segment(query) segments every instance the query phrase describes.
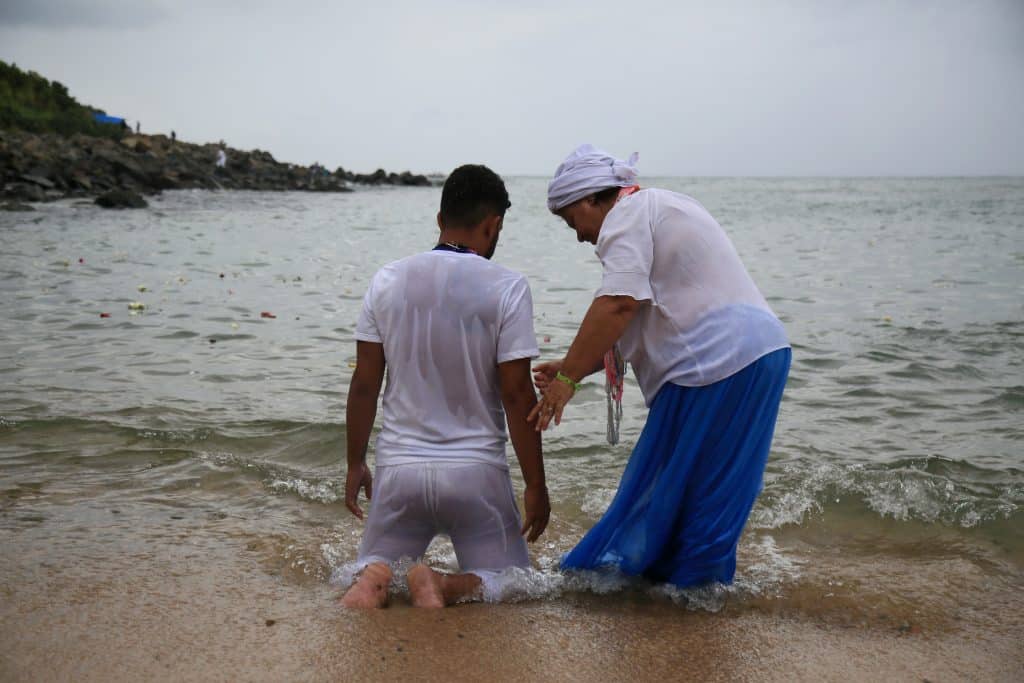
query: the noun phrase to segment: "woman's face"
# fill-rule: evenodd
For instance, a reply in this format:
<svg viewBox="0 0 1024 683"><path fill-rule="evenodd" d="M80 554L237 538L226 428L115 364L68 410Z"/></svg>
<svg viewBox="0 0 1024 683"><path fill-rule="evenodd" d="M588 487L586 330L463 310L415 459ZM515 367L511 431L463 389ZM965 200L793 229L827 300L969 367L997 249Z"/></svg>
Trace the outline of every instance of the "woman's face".
<svg viewBox="0 0 1024 683"><path fill-rule="evenodd" d="M594 196L588 196L573 203L556 212L565 221L568 226L576 232L578 242L588 242L596 245L600 229L607 212L596 200Z"/></svg>

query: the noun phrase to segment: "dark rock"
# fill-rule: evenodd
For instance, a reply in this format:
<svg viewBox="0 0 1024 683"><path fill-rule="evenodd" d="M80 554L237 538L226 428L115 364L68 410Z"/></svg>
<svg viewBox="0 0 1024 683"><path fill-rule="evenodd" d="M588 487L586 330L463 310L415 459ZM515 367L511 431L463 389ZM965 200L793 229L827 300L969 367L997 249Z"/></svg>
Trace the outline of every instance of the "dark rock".
<svg viewBox="0 0 1024 683"><path fill-rule="evenodd" d="M149 206L142 196L129 190L112 190L103 194L96 198L95 203L104 208L144 208Z"/></svg>
<svg viewBox="0 0 1024 683"><path fill-rule="evenodd" d="M121 140L121 144L139 153L143 153L150 150L151 146L146 136L137 135L125 137Z"/></svg>
<svg viewBox="0 0 1024 683"><path fill-rule="evenodd" d="M158 190L173 189L178 189L181 185L180 180L177 175L172 170L159 175L155 180L154 185Z"/></svg>
<svg viewBox="0 0 1024 683"><path fill-rule="evenodd" d="M40 175L22 174L21 173L20 178L25 181L37 185L46 189L52 189L56 187L55 183L47 178Z"/></svg>
<svg viewBox="0 0 1024 683"><path fill-rule="evenodd" d="M251 170L253 164L249 155L244 153L233 155L228 162L228 168L232 171L245 173Z"/></svg>
<svg viewBox="0 0 1024 683"><path fill-rule="evenodd" d="M119 140L92 137L80 134L64 137L53 134L35 134L4 129L0 134L0 199L21 202L41 202L63 197L70 198L102 195L111 190L126 190L143 196L169 189L244 189L263 191L296 190L330 192L351 192L350 184L414 186L430 186L430 178L408 172L390 173L381 168L368 175L357 174L339 167L332 173L318 164L310 167L278 162L270 153L262 150L245 151L227 148L227 168L214 167L219 144L198 145L178 140L174 142L162 135L127 135Z"/></svg>
<svg viewBox="0 0 1024 683"><path fill-rule="evenodd" d="M85 173L77 171L71 175L70 179L71 183L87 191L92 190L93 186L92 183Z"/></svg>
<svg viewBox="0 0 1024 683"><path fill-rule="evenodd" d="M399 184L405 186L430 186L431 184L430 180L425 176L421 175L415 175L408 171L405 171L397 176L396 184Z"/></svg>
<svg viewBox="0 0 1024 683"><path fill-rule="evenodd" d="M33 202L40 202L45 201L45 191L39 186L34 184L22 183L14 183L5 187L4 196L11 199Z"/></svg>

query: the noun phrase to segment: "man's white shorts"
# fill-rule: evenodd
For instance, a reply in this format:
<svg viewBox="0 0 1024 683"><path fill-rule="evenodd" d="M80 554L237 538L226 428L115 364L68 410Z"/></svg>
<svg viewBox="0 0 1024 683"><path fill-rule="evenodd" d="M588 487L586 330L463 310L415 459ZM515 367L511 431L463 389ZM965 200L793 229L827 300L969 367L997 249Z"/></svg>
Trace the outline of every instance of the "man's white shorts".
<svg viewBox="0 0 1024 683"><path fill-rule="evenodd" d="M391 465L376 468L373 491L367 523L359 551L358 563L395 562L402 558L420 559L435 536L443 533L450 537L462 572L473 573L492 572L514 567L529 567L526 543L520 534L521 522L508 470L486 464L438 462Z"/></svg>

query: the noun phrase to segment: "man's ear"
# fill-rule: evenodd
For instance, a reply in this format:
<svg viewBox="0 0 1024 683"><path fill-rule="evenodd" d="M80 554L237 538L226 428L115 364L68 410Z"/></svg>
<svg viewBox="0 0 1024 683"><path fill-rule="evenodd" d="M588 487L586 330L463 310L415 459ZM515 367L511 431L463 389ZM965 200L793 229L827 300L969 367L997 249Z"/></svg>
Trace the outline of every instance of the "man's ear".
<svg viewBox="0 0 1024 683"><path fill-rule="evenodd" d="M497 215L490 216L483 221L483 226L488 239L492 240L499 230L503 216Z"/></svg>
<svg viewBox="0 0 1024 683"><path fill-rule="evenodd" d="M445 229L444 228L442 220L441 212L439 211L436 216L436 220L439 230L443 231Z"/></svg>

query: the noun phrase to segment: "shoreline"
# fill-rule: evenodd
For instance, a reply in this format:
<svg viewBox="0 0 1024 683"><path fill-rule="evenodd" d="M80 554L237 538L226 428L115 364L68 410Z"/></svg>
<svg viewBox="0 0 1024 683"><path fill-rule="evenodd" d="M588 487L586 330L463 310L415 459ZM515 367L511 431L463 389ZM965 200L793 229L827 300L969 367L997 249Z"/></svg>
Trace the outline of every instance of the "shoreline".
<svg viewBox="0 0 1024 683"><path fill-rule="evenodd" d="M51 133L39 134L13 130L0 130L0 202L9 210L32 210L22 202L46 202L62 199L111 197L109 208L140 207L146 205L141 196L158 194L164 190L186 189L332 192L349 192L358 185L433 186L434 181L426 176L409 172L395 173L379 169L369 174L355 173L340 167L332 171L318 165L305 166L277 161L269 152L258 150L245 151L224 146L226 162L218 167L217 158L223 143L196 144L172 139L164 135L126 134L118 140L77 134L66 137Z"/></svg>
<svg viewBox="0 0 1024 683"><path fill-rule="evenodd" d="M53 567L36 569L33 580L3 585L4 606L0 608L0 677L9 680L332 680L370 677L374 680L692 680L892 680L896 681L1017 680L1024 669L1011 632L959 630L894 635L870 626L840 626L805 615L746 610L739 614L691 612L670 604L612 596L579 595L561 600L496 605L472 604L440 610L415 610L399 597L389 608L374 612L351 612L336 606L339 590L323 583L295 584L266 572L247 570L238 562L209 564L208 558L174 556L165 548L146 561L101 577L63 575ZM11 560L4 560L3 575L10 577Z"/></svg>
<svg viewBox="0 0 1024 683"><path fill-rule="evenodd" d="M115 490L84 497L68 492L55 498L29 489L7 496L0 510L0 680L132 681L137 680L497 680L580 681L607 680L811 681L883 680L902 681L1020 681L1024 662L1018 639L1023 622L1013 582L997 579L997 591L964 584L958 605L902 627L897 620L911 615L892 603L852 600L830 605L814 589L801 595L791 587L761 598L731 597L718 612L691 609L645 591L564 592L554 597L499 604L471 603L440 610L413 609L404 593L393 592L389 608L368 612L344 610L336 602L344 587L328 583L324 544L350 548L357 535L336 532L327 522L342 512L336 506L315 511L307 534L289 533L279 514L269 510L270 527L244 521L239 509L223 509L208 498L185 507L139 500ZM862 556L858 565L865 581L884 572L892 557ZM896 596L915 591L916 579L892 576L886 589Z"/></svg>

